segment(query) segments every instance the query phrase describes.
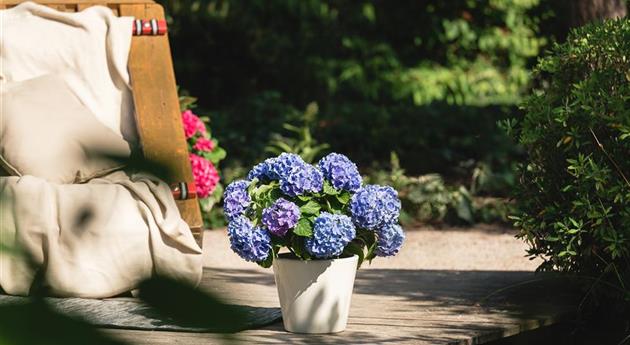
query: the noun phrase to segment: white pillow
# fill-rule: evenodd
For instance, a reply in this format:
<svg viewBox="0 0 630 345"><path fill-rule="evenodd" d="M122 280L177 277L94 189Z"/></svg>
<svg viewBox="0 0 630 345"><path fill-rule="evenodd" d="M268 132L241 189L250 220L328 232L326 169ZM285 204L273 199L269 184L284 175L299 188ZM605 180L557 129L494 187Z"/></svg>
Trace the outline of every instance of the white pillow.
<svg viewBox="0 0 630 345"><path fill-rule="evenodd" d="M63 75L47 75L16 83L5 83L1 94L0 133L0 164L11 175L31 175L56 183L82 183L94 177L101 176L123 167L121 163L105 156L130 157L130 145L121 137L97 120L88 108L84 106L70 88Z"/></svg>

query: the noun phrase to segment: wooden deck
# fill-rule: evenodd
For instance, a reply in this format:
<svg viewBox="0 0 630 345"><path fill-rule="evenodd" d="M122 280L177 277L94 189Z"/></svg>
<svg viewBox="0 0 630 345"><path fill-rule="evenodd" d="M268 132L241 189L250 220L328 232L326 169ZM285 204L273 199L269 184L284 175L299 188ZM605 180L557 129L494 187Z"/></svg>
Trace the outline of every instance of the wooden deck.
<svg viewBox="0 0 630 345"><path fill-rule="evenodd" d="M238 334L237 338L248 344L415 344L480 344L555 323L573 315L577 304L576 295L566 292L566 281L549 276L539 276L527 271L506 271L498 270L478 271L382 268L367 267L360 270L357 275L348 328L344 333L329 335L309 335L291 334L284 331L281 322L261 329L245 331ZM217 260L206 268L202 288L219 293L233 303L262 307L279 307L272 271L241 265L230 265L230 260ZM214 334L105 330L117 337L135 344L213 344L222 342L221 336ZM215 243L206 243L205 249L220 247Z"/></svg>

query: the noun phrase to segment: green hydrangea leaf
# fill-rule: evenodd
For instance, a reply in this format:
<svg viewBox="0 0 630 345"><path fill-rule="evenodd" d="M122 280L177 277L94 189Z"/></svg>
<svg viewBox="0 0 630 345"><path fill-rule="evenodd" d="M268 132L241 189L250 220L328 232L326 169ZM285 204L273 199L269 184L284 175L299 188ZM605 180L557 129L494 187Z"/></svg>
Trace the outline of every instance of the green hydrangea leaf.
<svg viewBox="0 0 630 345"><path fill-rule="evenodd" d="M311 237L313 233L313 231L311 223L305 218L301 218L296 226L293 230L293 233L298 236L307 237Z"/></svg>
<svg viewBox="0 0 630 345"><path fill-rule="evenodd" d="M310 199L307 203L300 207L300 210L301 214L306 215L313 215L317 214L320 210L321 208L319 204L315 201L311 200Z"/></svg>
<svg viewBox="0 0 630 345"><path fill-rule="evenodd" d="M377 240L375 232L373 231L362 229L357 229L357 239L361 241L365 244L367 251L363 260L367 260L369 262L376 257L375 251L377 244Z"/></svg>
<svg viewBox="0 0 630 345"><path fill-rule="evenodd" d="M326 200L326 204L327 210L328 211L334 214L344 214L343 210L346 206L336 198L340 195L338 195Z"/></svg>
<svg viewBox="0 0 630 345"><path fill-rule="evenodd" d="M304 195L300 195L296 197L298 198L297 199L301 200L302 201L309 201L313 198L310 196Z"/></svg>
<svg viewBox="0 0 630 345"><path fill-rule="evenodd" d="M340 192L331 185L329 181L325 180L323 186L323 193L326 195L338 195Z"/></svg>
<svg viewBox="0 0 630 345"><path fill-rule="evenodd" d="M293 236L291 240L291 248L294 254L299 258L303 260L310 260L311 256L305 248L304 243L305 237L295 236Z"/></svg>
<svg viewBox="0 0 630 345"><path fill-rule="evenodd" d="M256 263L260 266L264 268L268 268L272 266L273 260L274 259L273 250L270 250L268 257L264 260Z"/></svg>
<svg viewBox="0 0 630 345"><path fill-rule="evenodd" d="M346 191L344 191L337 195L336 196L337 200L342 204L345 206L350 201L351 197L350 193Z"/></svg>
<svg viewBox="0 0 630 345"><path fill-rule="evenodd" d="M253 178L255 179L251 180L249 185L248 186L247 191L249 195L252 195L253 192L256 187L257 183L259 182L258 178Z"/></svg>
<svg viewBox="0 0 630 345"><path fill-rule="evenodd" d="M348 244L344 249L342 255L348 255L346 256L357 255L358 257L358 263L357 268L359 268L362 264L364 260L365 256L363 248L359 243L353 241Z"/></svg>

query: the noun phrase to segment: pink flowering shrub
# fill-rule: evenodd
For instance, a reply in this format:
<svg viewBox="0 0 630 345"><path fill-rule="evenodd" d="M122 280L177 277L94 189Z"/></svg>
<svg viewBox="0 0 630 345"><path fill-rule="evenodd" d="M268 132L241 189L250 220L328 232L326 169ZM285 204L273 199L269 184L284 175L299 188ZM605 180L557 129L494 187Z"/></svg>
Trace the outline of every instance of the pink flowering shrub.
<svg viewBox="0 0 630 345"><path fill-rule="evenodd" d="M202 209L205 221L214 204L219 201L223 192L218 171L218 165L221 160L225 158L225 150L218 146L217 140L212 138L210 129L205 126L209 119L204 117L199 117L190 109L195 107L194 103L197 99L190 97L180 97L180 106L182 110L182 121L184 129L184 133L188 144L189 157L196 186L201 209Z"/></svg>
<svg viewBox="0 0 630 345"><path fill-rule="evenodd" d="M196 142L193 147L194 150L206 152L211 152L215 149L215 145L213 141L206 138L199 138Z"/></svg>
<svg viewBox="0 0 630 345"><path fill-rule="evenodd" d="M195 182L197 189L198 198L207 198L215 189L219 181L219 175L213 163L208 160L193 153L189 153L189 157Z"/></svg>
<svg viewBox="0 0 630 345"><path fill-rule="evenodd" d="M194 138L193 137L198 134L203 135L207 134L205 125L201 119L197 116L190 110L186 110L182 112L182 118L186 139Z"/></svg>

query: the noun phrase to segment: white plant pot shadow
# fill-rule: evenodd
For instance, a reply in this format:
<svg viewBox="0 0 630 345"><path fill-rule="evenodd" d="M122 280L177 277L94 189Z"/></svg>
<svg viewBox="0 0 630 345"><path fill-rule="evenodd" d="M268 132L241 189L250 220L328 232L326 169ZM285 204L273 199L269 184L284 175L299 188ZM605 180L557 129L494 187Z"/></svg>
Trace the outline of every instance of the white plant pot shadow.
<svg viewBox="0 0 630 345"><path fill-rule="evenodd" d="M281 254L273 263L274 276L278 291L285 330L295 333L335 333L345 330L347 322L358 261L358 256L326 260L315 260L305 261L294 258L289 255Z"/></svg>

